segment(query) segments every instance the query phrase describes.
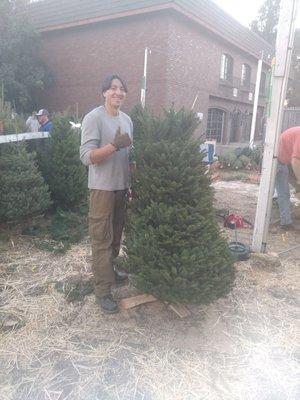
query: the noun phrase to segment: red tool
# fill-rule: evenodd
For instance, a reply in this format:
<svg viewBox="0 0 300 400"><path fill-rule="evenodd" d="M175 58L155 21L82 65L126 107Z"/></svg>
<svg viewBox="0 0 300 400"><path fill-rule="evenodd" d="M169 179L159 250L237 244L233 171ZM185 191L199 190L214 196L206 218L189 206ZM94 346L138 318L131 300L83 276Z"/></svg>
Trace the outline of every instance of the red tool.
<svg viewBox="0 0 300 400"><path fill-rule="evenodd" d="M231 229L242 228L244 228L245 227L244 220L241 216L232 213L232 214L227 215L224 220L224 226Z"/></svg>

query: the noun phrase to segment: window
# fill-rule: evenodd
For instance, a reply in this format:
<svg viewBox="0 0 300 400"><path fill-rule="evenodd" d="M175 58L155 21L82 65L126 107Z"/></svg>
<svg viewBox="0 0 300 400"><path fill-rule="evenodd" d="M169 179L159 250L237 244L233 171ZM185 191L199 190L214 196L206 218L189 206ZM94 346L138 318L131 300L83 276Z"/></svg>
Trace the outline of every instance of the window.
<svg viewBox="0 0 300 400"><path fill-rule="evenodd" d="M214 108L210 108L208 111L207 129L206 134L207 139L212 140L216 140L217 142L221 142L223 134L224 129L224 125L225 113L222 109Z"/></svg>
<svg viewBox="0 0 300 400"><path fill-rule="evenodd" d="M242 67L241 81L241 85L245 87L249 87L250 86L251 78L251 67L247 64L243 64Z"/></svg>
<svg viewBox="0 0 300 400"><path fill-rule="evenodd" d="M229 81L232 81L233 77L233 59L230 55L226 54L223 54L221 58L221 62L220 77L221 79Z"/></svg>

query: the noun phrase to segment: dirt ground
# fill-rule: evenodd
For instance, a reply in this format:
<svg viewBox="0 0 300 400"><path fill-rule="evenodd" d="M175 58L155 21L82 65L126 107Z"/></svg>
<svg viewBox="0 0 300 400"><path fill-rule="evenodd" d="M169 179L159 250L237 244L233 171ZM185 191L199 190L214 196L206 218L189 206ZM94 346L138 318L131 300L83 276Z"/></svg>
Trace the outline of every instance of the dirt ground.
<svg viewBox="0 0 300 400"><path fill-rule="evenodd" d="M15 236L0 245L0 400L228 400L295 400L300 398L299 337L299 279L300 249L283 254L280 263L262 263L253 258L236 264L237 275L235 287L227 298L221 299L208 306L189 306L192 316L181 320L161 301L143 305L116 315L105 316L96 305L92 294L85 296L83 301L70 303L55 287L55 282L74 276L89 276L90 268L87 257L90 251L88 239L75 246L65 255L54 255L36 249L31 237ZM214 183L217 207L240 213L251 222L254 218L258 186L241 182L221 182ZM269 235L269 250L278 252L300 242L300 238L293 234L284 235L276 232ZM116 287L113 294L119 299L135 294L135 289L127 285ZM250 242L251 228L238 232L239 238Z"/></svg>

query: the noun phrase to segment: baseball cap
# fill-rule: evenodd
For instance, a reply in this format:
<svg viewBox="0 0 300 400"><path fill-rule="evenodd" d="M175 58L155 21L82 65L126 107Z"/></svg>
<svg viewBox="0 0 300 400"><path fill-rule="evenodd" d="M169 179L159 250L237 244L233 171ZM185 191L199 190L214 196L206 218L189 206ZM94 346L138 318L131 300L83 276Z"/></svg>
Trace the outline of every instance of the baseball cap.
<svg viewBox="0 0 300 400"><path fill-rule="evenodd" d="M37 116L47 115L48 117L49 113L48 110L44 109L40 109L36 115Z"/></svg>

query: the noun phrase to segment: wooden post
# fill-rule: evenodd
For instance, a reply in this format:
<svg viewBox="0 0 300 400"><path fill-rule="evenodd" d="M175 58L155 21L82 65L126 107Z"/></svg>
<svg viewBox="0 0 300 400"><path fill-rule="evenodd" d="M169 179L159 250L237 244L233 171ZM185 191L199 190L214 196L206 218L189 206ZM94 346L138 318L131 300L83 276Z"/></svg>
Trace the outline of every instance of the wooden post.
<svg viewBox="0 0 300 400"><path fill-rule="evenodd" d="M267 124L262 171L253 236L252 245L252 250L256 252L265 252L267 244L267 237L271 212L277 164L277 160L278 144L281 130L283 111L290 66L294 38L295 20L298 0L281 0L280 11L276 44L276 57L272 80L272 93L270 107L270 114L267 120Z"/></svg>

